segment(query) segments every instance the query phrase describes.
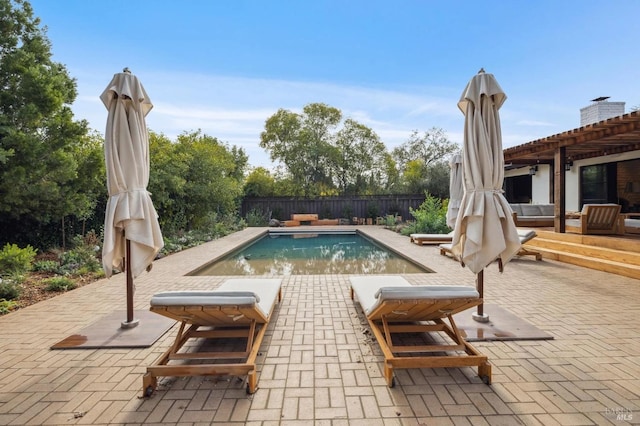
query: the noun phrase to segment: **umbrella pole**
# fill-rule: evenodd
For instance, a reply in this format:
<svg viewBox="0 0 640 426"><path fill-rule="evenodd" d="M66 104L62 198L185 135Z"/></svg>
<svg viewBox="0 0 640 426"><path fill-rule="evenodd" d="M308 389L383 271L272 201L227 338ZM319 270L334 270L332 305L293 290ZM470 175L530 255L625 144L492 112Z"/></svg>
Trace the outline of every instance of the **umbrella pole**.
<svg viewBox="0 0 640 426"><path fill-rule="evenodd" d="M130 240L126 239L126 255L125 259L126 281L127 305L127 318L126 322L121 322L121 328L126 329L134 328L138 325L139 321L134 319L133 300L133 279L132 272L130 264L131 254L131 247Z"/></svg>
<svg viewBox="0 0 640 426"><path fill-rule="evenodd" d="M484 313L484 307L482 302L481 304L477 306L477 312L472 315L473 320L484 323L489 322L489 316ZM480 299L483 299L484 274L484 270L482 270L477 274L476 283L476 287L479 294Z"/></svg>

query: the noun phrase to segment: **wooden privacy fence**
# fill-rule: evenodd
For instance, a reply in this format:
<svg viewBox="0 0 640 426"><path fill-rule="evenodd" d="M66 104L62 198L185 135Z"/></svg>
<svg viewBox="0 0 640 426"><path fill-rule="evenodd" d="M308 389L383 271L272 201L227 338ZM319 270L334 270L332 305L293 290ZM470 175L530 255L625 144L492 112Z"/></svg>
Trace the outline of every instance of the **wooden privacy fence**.
<svg viewBox="0 0 640 426"><path fill-rule="evenodd" d="M270 214L270 218L281 220L289 220L292 214L306 213L311 214L318 214L320 219L337 219L341 218L350 219L354 217L363 218L375 218L390 215L401 216L403 220L412 220L409 208L417 209L425 200L425 194L412 194L410 195L376 196L338 196L311 198L287 197L273 197L245 198L242 203L241 210L241 216L246 217L248 213L254 211L266 215Z"/></svg>

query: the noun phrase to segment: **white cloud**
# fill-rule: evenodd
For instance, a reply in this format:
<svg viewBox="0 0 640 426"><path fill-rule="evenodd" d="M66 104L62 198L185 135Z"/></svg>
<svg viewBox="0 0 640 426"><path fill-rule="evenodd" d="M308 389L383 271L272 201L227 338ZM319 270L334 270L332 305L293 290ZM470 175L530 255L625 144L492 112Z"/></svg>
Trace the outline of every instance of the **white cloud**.
<svg viewBox="0 0 640 426"><path fill-rule="evenodd" d="M315 82L256 79L185 73L146 72L142 69L138 75L155 106L147 117L147 124L153 130L173 138L183 132L201 129L204 133L247 150L251 166L272 166L267 154L258 144L266 120L280 108L299 112L305 104L322 102L341 110L345 118L352 118L372 128L380 137L390 150L406 141L414 129L421 133L434 127L443 128L451 141L462 145L464 117L457 106L459 94L447 88L376 88ZM501 110L503 133L503 144L506 148L554 133L554 116L532 119L512 101ZM112 75L99 76L94 72L80 73L78 79L79 96L73 107L76 118L88 120L92 128L103 131L107 113L99 98ZM443 96L447 91L452 92L449 97Z"/></svg>

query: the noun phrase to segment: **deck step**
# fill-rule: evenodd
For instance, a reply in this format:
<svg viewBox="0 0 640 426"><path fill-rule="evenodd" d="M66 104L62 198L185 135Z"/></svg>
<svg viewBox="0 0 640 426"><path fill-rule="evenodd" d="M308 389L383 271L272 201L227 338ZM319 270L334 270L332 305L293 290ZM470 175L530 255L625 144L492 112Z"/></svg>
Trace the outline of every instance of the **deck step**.
<svg viewBox="0 0 640 426"><path fill-rule="evenodd" d="M545 258L633 278L640 279L640 239L632 238L556 233L552 231L536 230L539 235L525 244L526 248L540 252Z"/></svg>
<svg viewBox="0 0 640 426"><path fill-rule="evenodd" d="M640 279L640 265L631 264L619 261L593 257L579 254L572 253L565 251L539 247L533 248L540 252L544 258L558 261L597 270L637 279Z"/></svg>
<svg viewBox="0 0 640 426"><path fill-rule="evenodd" d="M544 250L569 253L595 259L599 259L640 266L640 251L636 252L599 246L575 243L537 237L528 243L529 248L541 251Z"/></svg>

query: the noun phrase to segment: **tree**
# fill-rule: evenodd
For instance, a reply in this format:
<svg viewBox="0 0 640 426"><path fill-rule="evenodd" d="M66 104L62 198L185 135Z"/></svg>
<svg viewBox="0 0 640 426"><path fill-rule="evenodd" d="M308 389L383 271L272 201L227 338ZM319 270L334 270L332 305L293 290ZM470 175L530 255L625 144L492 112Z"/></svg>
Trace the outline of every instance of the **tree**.
<svg viewBox="0 0 640 426"><path fill-rule="evenodd" d="M186 176L188 168L187 156L178 154L177 145L164 135L149 131L150 172L148 189L152 196L153 203L158 213L160 225L164 232L171 233L188 227L185 216L183 203L186 198Z"/></svg>
<svg viewBox="0 0 640 426"><path fill-rule="evenodd" d="M393 150L393 155L401 169L410 161L421 159L425 167L429 167L432 163L444 161L455 152L459 151L460 147L456 144L448 139L444 130L435 127L421 135L416 130L412 133L407 141Z"/></svg>
<svg viewBox="0 0 640 426"><path fill-rule="evenodd" d="M244 176L244 166L247 156L241 148L229 147L215 138L198 131L181 133L174 144L165 136L150 132L150 146L151 164L149 190L153 195L154 203L159 215L161 226L170 232L176 232L182 230L203 229L210 223L213 216L220 217L237 213L242 191L242 179L237 178Z"/></svg>
<svg viewBox="0 0 640 426"><path fill-rule="evenodd" d="M366 126L352 119L346 119L341 126L342 112L338 109L319 103L305 105L302 113L298 114L281 109L266 121L265 130L261 135L260 146L270 152L271 160L280 162L285 168L285 174L280 173L277 187L292 192L286 195L301 195L306 196L348 194L370 194L387 192L388 185L392 183L390 169L393 163L384 145L374 131ZM286 180L286 184L280 185L280 180Z"/></svg>
<svg viewBox="0 0 640 426"><path fill-rule="evenodd" d="M448 161L452 154L460 150L459 146L448 139L443 129L433 128L421 135L415 130L406 142L394 149L392 154L398 165L405 187L409 192L416 193L425 191L432 194L443 194L448 197L448 180L449 172ZM446 191L442 192L442 184L445 180L447 182Z"/></svg>
<svg viewBox="0 0 640 426"><path fill-rule="evenodd" d="M351 119L347 119L342 129L338 132L336 140L337 152L334 160L336 184L340 190L341 194L360 195L382 193L387 183L387 152L385 146L371 129Z"/></svg>
<svg viewBox="0 0 640 426"><path fill-rule="evenodd" d="M282 109L268 119L265 124L265 130L261 134L260 146L270 152L271 161L281 161L290 173L293 181L298 183L297 195L309 196L318 194L317 186L332 184L330 173L330 160L334 155L334 136L332 131L340 122L342 113L338 109L319 103L305 105L302 114L298 114Z"/></svg>
<svg viewBox="0 0 640 426"><path fill-rule="evenodd" d="M28 2L21 0L0 0L0 164L0 229L0 241L24 241L40 246L53 237L42 234L53 223L57 223L67 215L87 217L87 209L96 201L91 199L95 194L85 195L78 191L80 185L73 184L79 179L88 179L92 181L100 170L91 170L89 176L78 176L80 164L78 155L84 143L91 143L87 136L87 123L83 121L74 121L70 106L76 98L76 80L70 78L65 67L51 60L51 46L44 29L40 27L40 20L33 16L33 10Z"/></svg>
<svg viewBox="0 0 640 426"><path fill-rule="evenodd" d="M274 194L275 179L267 169L263 167L257 167L249 173L245 181L243 193L244 192L245 197L266 197L273 196Z"/></svg>

